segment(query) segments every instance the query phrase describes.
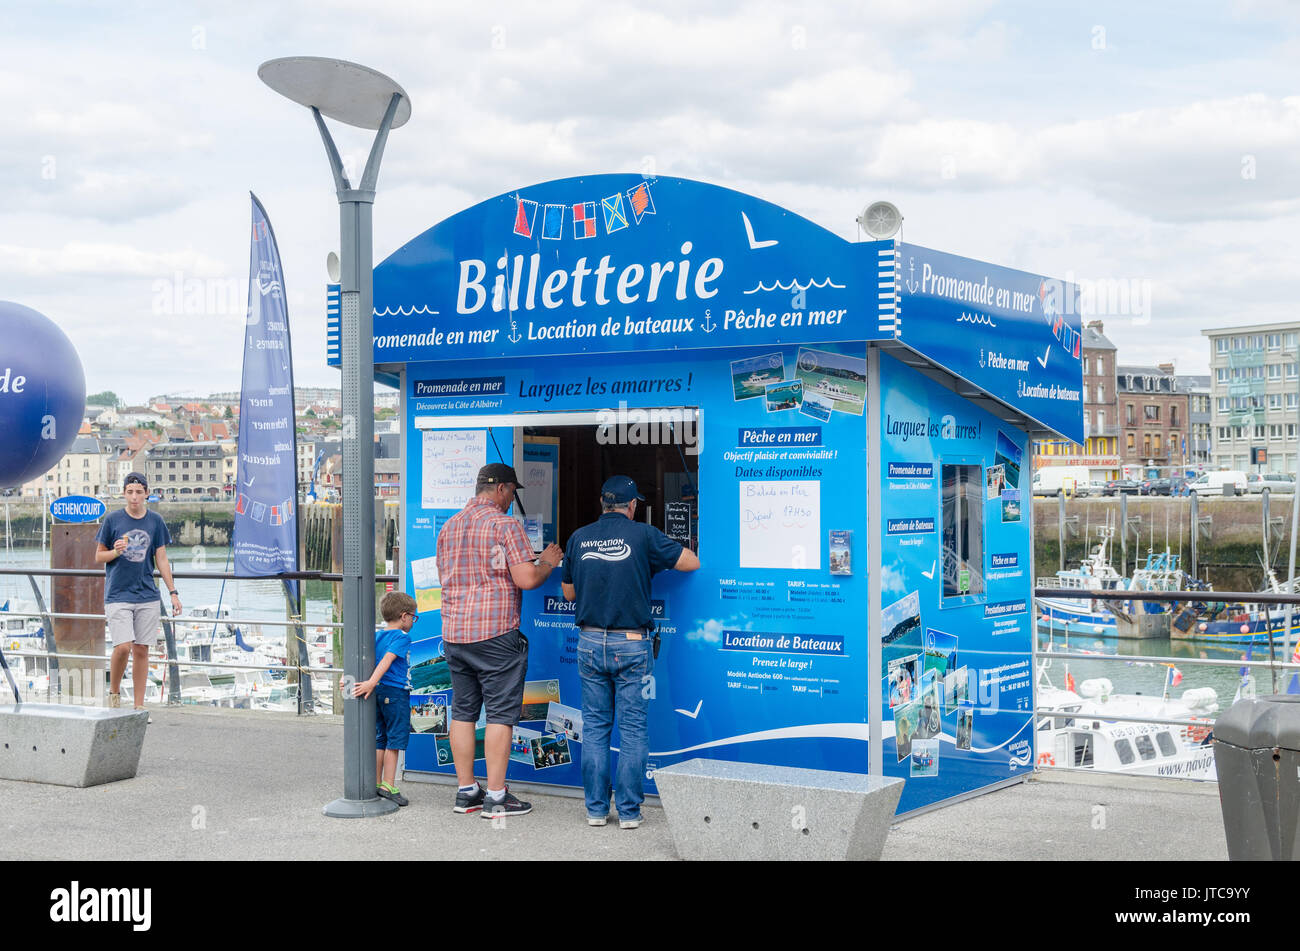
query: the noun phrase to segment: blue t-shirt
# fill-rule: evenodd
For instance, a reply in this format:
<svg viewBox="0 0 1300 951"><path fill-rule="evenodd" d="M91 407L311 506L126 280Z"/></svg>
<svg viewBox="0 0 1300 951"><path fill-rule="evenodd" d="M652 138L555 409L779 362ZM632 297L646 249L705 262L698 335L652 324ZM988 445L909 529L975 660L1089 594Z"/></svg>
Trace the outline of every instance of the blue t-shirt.
<svg viewBox="0 0 1300 951"><path fill-rule="evenodd" d="M172 542L164 520L155 512L147 510L138 520L122 509L108 514L101 525L95 541L112 550L118 538L125 537L128 544L124 553L105 564L105 603L123 603L140 604L159 600L159 593L153 578L155 552Z"/></svg>
<svg viewBox="0 0 1300 951"><path fill-rule="evenodd" d="M604 513L599 520L580 529L571 536L565 550L563 582L576 588L576 621L577 625L613 629L647 629L651 623L650 582L655 572L674 567L684 547L653 526L633 521L619 512Z"/></svg>
<svg viewBox="0 0 1300 951"><path fill-rule="evenodd" d="M396 658L379 681L380 685L401 689L408 689L408 670L411 641L410 634L398 628L385 628L377 629L375 635L375 658L377 666L388 652L394 654Z"/></svg>

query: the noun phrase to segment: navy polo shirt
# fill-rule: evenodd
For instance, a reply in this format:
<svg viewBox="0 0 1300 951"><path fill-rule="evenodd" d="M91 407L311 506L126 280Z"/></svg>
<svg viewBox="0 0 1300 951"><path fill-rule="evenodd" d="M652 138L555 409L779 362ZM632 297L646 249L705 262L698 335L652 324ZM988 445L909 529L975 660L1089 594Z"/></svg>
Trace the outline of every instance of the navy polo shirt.
<svg viewBox="0 0 1300 951"><path fill-rule="evenodd" d="M563 582L576 587L576 607L575 620L578 625L608 629L645 629L651 623L650 582L654 573L674 566L684 547L653 526L631 520L621 513L611 512L574 533L568 541L565 552Z"/></svg>

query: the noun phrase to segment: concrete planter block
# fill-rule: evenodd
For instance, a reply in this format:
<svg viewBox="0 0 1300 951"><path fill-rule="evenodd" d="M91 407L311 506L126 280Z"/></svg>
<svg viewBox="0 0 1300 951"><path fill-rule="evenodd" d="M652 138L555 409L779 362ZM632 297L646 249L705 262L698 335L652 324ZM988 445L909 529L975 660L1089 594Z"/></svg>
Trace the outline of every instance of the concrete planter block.
<svg viewBox="0 0 1300 951"><path fill-rule="evenodd" d="M655 770L654 777L678 856L687 860L879 860L903 789L904 780L859 774L698 759Z"/></svg>
<svg viewBox="0 0 1300 951"><path fill-rule="evenodd" d="M133 778L137 771L149 714L143 710L114 709L43 703L19 704L0 704L0 779L83 787Z"/></svg>

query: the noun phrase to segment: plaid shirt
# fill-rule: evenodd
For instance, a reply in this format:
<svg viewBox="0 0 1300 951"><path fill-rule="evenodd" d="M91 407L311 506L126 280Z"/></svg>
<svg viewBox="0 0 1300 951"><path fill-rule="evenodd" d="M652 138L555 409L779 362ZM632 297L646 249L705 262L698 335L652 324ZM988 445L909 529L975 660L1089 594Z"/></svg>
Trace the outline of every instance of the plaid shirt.
<svg viewBox="0 0 1300 951"><path fill-rule="evenodd" d="M520 621L521 591L512 580L508 567L534 561L532 546L522 526L490 502L476 496L458 513L445 523L437 538L437 564L442 587L442 635L446 643L464 644L484 641L518 628Z"/></svg>

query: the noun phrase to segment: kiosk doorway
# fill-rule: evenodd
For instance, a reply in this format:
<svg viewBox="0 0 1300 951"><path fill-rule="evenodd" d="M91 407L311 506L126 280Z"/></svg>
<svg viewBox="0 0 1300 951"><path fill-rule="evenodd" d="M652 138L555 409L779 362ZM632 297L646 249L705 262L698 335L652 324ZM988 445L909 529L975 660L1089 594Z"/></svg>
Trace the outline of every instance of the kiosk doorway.
<svg viewBox="0 0 1300 951"><path fill-rule="evenodd" d="M422 430L487 429L488 462L500 453L509 460L525 485L520 491L520 504L512 507L511 514L526 521L541 520L533 537L536 550L554 541L563 547L573 532L601 516L600 488L613 475L626 475L634 481L645 501L637 506L636 519L651 524L698 553L699 415L698 407L667 407L650 409L514 414L473 417L417 417L417 427Z"/></svg>

